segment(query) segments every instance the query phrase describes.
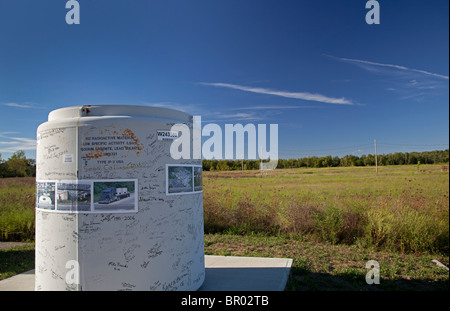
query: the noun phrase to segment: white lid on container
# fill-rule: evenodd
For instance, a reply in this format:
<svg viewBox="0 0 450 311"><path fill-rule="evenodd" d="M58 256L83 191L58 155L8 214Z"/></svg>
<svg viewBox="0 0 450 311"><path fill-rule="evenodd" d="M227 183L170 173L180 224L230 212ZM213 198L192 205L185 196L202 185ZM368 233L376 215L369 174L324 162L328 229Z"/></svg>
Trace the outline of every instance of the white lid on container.
<svg viewBox="0 0 450 311"><path fill-rule="evenodd" d="M141 118L143 117L158 118L184 121L185 122L192 122L192 116L184 112L166 108L144 106L130 105L87 105L83 106L76 106L57 109L49 113L48 121L54 121L69 118L92 117L137 117Z"/></svg>

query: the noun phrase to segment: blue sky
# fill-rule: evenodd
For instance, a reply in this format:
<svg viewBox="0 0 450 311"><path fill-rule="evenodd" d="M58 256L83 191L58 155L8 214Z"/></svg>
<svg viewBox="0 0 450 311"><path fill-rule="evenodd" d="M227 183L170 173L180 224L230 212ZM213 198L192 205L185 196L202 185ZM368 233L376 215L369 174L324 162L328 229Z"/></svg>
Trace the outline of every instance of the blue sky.
<svg viewBox="0 0 450 311"><path fill-rule="evenodd" d="M279 158L321 155L369 154L374 152L373 141L377 140L379 153L432 150L448 148L449 136L449 1L380 0L381 25L368 25L365 21L365 0L316 0L312 1L288 0L178 0L80 0L80 25L66 25L65 0L0 0L0 152L5 160L16 150L25 150L28 157L35 157L34 146L37 126L46 121L49 111L62 107L101 104L158 106L180 109L194 115L201 115L204 123L279 124Z"/></svg>

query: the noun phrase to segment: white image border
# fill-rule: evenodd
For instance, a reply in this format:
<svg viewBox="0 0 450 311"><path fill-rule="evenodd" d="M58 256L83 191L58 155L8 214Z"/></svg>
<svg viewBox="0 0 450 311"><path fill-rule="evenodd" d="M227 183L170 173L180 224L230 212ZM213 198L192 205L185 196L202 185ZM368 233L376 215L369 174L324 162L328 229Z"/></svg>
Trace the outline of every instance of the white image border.
<svg viewBox="0 0 450 311"><path fill-rule="evenodd" d="M165 172L166 178L166 195L168 196L181 195L187 195L191 194L202 193L203 191L203 187L202 185L202 190L198 191L195 191L194 186L194 167L201 167L202 169L202 165L182 164L166 164L166 174ZM189 167L191 168L192 178L192 191L188 192L169 193L169 167Z"/></svg>
<svg viewBox="0 0 450 311"><path fill-rule="evenodd" d="M44 212L66 214L103 214L136 213L138 212L138 184L139 186L138 179L100 179L96 180L36 180L35 209L39 211ZM94 209L94 187L93 189L94 182L134 182L135 188L134 209L130 210L121 210L113 211L115 210L100 211ZM57 194L58 192L58 183L75 183L90 184L91 199L90 204L90 211L66 210L58 210ZM40 208L38 207L37 188L37 183L55 183L55 208L50 210L51 209Z"/></svg>
<svg viewBox="0 0 450 311"><path fill-rule="evenodd" d="M90 213L92 210L92 208L93 186L90 180L57 180L55 186L55 212L64 213L76 214L81 213ZM69 184L86 184L90 185L90 191L91 197L90 204L90 208L88 211L72 210L59 210L58 207L58 200L57 198L59 189L58 188L58 184L64 184L62 183Z"/></svg>
<svg viewBox="0 0 450 311"><path fill-rule="evenodd" d="M92 184L92 188L91 207L91 213L95 214L122 213L137 213L138 211L138 179L99 179L97 180L91 180ZM96 182L134 182L134 191L135 189L134 196L134 209L130 210L122 210L112 211L106 210L108 211L95 210L94 205L94 183Z"/></svg>
<svg viewBox="0 0 450 311"><path fill-rule="evenodd" d="M36 184L35 186L36 190L35 197L35 208L38 210L48 212L52 212L52 213L56 212L57 206L56 207L57 202L56 201L57 185L57 181L55 180L36 180ZM39 208L38 199L38 189L37 187L38 183L55 183L55 196L54 209L51 209Z"/></svg>

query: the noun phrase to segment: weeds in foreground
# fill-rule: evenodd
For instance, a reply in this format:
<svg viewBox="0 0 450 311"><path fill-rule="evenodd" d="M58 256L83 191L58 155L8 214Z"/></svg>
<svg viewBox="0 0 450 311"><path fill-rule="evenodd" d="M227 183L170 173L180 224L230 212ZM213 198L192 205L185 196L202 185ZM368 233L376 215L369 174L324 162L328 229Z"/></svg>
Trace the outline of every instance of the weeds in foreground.
<svg viewBox="0 0 450 311"><path fill-rule="evenodd" d="M293 262L286 288L287 291L311 290L328 291L344 290L359 291L387 290L406 291L414 290L425 291L449 291L448 271L435 265L432 260L436 258L448 266L448 256L425 254L418 256L414 254L405 254L364 249L346 245L331 245L327 243L320 243L306 238L297 240L281 236L269 236L253 235L241 236L221 234L205 234L205 254L210 255L218 255L260 257L292 258ZM368 285L364 279L368 271L365 264L370 260L376 260L380 266L380 285Z"/></svg>
<svg viewBox="0 0 450 311"><path fill-rule="evenodd" d="M35 224L35 178L2 178L0 181L0 241L27 241L34 240Z"/></svg>
<svg viewBox="0 0 450 311"><path fill-rule="evenodd" d="M204 221L206 233L225 233L242 235L261 234L269 236L286 236L297 239L306 235L311 238L335 244L353 245L364 248L373 248L411 253L439 253L449 255L449 174L440 171L440 165L423 165L419 171L413 166L380 167L380 174L375 175L371 167L274 170L262 176L254 172L204 172ZM25 241L34 239L35 199L35 178L2 178L0 182L0 241Z"/></svg>
<svg viewBox="0 0 450 311"><path fill-rule="evenodd" d="M355 245L366 248L372 247L409 253L419 253L424 252L449 254L449 223L448 174L440 172L437 166L428 166L428 170L419 172L406 166L389 168L385 173L375 177L366 169L317 169L313 175L305 175L302 169L281 171L276 171L271 175L263 177L256 176L243 178L236 174L222 178L205 176L204 205L205 233L264 234L271 236L284 235L295 237L308 235L318 240L338 244Z"/></svg>

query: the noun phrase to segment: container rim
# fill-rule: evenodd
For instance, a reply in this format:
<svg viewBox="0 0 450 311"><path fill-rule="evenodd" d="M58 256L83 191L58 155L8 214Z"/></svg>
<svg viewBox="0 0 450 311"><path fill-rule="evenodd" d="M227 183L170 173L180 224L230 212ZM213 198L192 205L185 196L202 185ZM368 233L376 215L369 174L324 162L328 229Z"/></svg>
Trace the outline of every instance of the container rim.
<svg viewBox="0 0 450 311"><path fill-rule="evenodd" d="M188 122L192 122L192 116L187 113L178 110L167 108L147 106L131 105L84 105L82 106L74 106L56 109L50 112L48 116L48 121L54 121L67 118L94 117L140 117L138 118L147 117L155 118L174 119Z"/></svg>

